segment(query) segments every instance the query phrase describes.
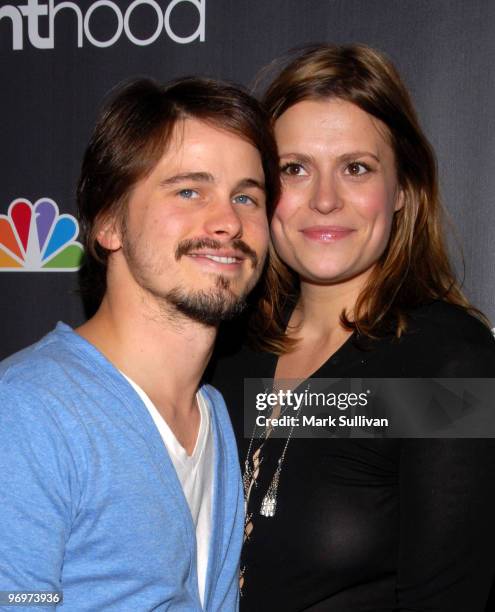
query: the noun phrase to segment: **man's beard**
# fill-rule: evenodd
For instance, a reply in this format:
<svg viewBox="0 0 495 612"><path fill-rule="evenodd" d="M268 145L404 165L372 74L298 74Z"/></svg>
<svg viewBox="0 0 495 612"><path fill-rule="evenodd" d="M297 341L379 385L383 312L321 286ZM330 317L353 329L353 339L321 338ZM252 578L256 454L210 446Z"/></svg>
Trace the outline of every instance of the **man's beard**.
<svg viewBox="0 0 495 612"><path fill-rule="evenodd" d="M123 251L131 273L139 285L157 299L161 311L170 316L170 307L180 314L207 326L215 326L224 321L232 319L245 309L247 295L254 285L259 275L255 274L252 281L241 295L237 295L230 289L231 281L223 275L217 276L214 287L208 290L200 290L188 289L178 286L164 292L157 289L154 285L152 280L154 276L159 276L164 273L157 264L138 251L128 238L127 229L124 223L122 235L122 243ZM177 261L183 256L197 248L220 248L214 240L202 239L198 240L183 241L178 247L174 256ZM236 247L248 256L254 270L260 266L256 253L241 241L234 241ZM146 254L150 253L151 249L145 249Z"/></svg>
<svg viewBox="0 0 495 612"><path fill-rule="evenodd" d="M178 312L193 320L208 326L214 326L223 321L229 320L240 314L244 309L246 305L246 295L236 296L229 289L230 281L222 276L216 278L216 287L209 291L186 291L182 288L175 288L168 292L164 297L167 303L175 307Z"/></svg>

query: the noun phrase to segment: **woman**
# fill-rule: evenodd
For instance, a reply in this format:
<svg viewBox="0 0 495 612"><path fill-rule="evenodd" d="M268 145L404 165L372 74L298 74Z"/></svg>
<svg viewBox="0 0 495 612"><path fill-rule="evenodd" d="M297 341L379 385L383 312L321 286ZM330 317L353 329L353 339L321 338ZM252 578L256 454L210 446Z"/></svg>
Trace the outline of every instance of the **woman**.
<svg viewBox="0 0 495 612"><path fill-rule="evenodd" d="M283 193L271 221L273 246L263 294L250 322L251 345L234 354L226 342L212 382L223 392L237 432L247 498L246 539L242 562L242 607L247 611L304 610L337 612L411 610L475 612L484 610L495 571L495 446L490 439L276 439L272 436L243 438L243 377L300 378L495 377L495 344L483 316L468 303L455 279L444 248L434 155L420 128L409 97L394 67L380 53L361 45L342 47L323 45L304 50L272 81L264 100L273 118L280 158Z"/></svg>

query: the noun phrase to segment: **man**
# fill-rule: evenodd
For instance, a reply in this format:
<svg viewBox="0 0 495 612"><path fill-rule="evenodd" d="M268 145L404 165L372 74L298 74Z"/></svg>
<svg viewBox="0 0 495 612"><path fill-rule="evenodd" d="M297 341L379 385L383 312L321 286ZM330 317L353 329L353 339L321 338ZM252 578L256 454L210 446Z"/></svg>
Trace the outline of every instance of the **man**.
<svg viewBox="0 0 495 612"><path fill-rule="evenodd" d="M163 87L145 79L133 82L118 91L101 114L85 156L78 192L80 219L89 259L90 287L99 287L102 299L95 316L75 331L62 323L38 343L5 361L0 367L0 591L62 591L66 608L73 611L235 610L238 602L238 564L243 530L243 502L235 441L221 395L209 386L198 387L212 350L218 323L241 310L245 297L260 276L269 237L265 206L276 198L278 166L276 151L265 116L255 101L237 88L201 79L184 79Z"/></svg>

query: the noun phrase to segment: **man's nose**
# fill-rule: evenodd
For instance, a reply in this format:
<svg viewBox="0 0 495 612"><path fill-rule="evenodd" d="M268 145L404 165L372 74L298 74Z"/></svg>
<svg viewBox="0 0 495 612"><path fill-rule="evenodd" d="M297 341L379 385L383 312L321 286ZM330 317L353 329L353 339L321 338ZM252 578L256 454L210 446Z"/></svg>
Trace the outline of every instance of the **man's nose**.
<svg viewBox="0 0 495 612"><path fill-rule="evenodd" d="M243 228L241 218L234 203L229 199L218 199L210 206L208 206L207 217L205 221L205 228L208 234L220 238L224 237L229 240L242 237Z"/></svg>

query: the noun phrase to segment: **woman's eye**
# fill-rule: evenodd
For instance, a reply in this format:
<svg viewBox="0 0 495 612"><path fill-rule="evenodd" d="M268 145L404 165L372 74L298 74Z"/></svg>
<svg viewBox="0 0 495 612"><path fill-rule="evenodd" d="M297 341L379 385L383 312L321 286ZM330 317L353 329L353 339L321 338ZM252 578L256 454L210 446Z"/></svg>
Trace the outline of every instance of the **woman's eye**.
<svg viewBox="0 0 495 612"><path fill-rule="evenodd" d="M370 168L365 164L361 162L352 162L346 166L345 172L352 176L360 176L365 174L369 172Z"/></svg>
<svg viewBox="0 0 495 612"><path fill-rule="evenodd" d="M194 199L198 197L200 197L199 196L198 192L192 189L183 189L178 192L179 196L184 199Z"/></svg>
<svg viewBox="0 0 495 612"><path fill-rule="evenodd" d="M245 194L240 194L234 197L234 201L235 203L244 204L256 204L255 200L251 197Z"/></svg>
<svg viewBox="0 0 495 612"><path fill-rule="evenodd" d="M307 173L302 165L298 163L294 162L289 162L282 165L280 170L283 175L292 176L306 176Z"/></svg>

